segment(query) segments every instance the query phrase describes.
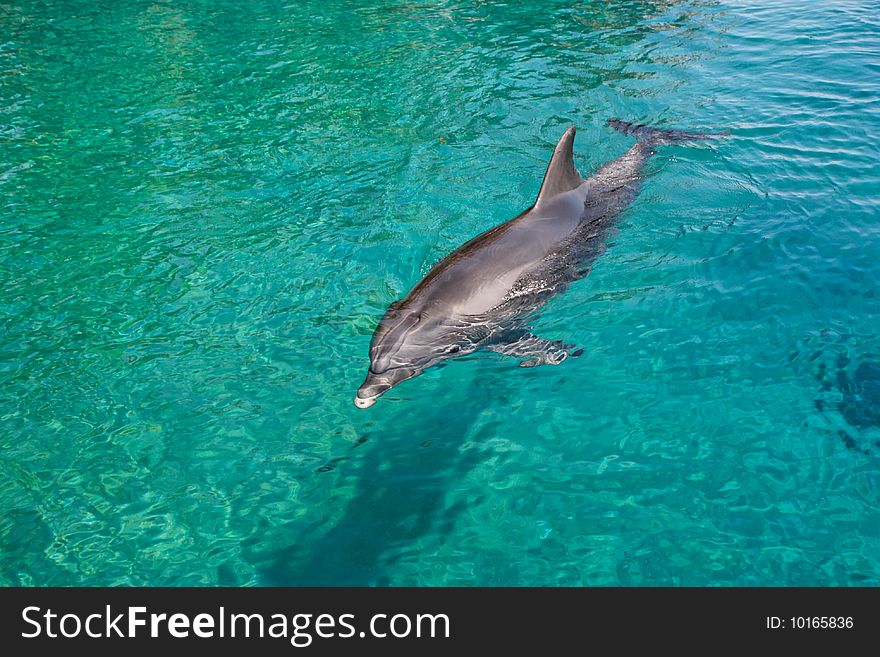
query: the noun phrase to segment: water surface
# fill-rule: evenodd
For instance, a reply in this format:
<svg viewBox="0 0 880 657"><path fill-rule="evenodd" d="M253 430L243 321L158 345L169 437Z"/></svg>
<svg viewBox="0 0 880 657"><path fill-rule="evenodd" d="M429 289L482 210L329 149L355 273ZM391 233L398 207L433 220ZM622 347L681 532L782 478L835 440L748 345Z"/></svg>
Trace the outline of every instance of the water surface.
<svg viewBox="0 0 880 657"><path fill-rule="evenodd" d="M877 288L880 281L880 3L546 2L135 2L10 2L0 9L0 583L7 585L253 585L298 584L446 585L880 585L880 404ZM687 129L730 130L729 137L711 144L664 147L649 167L649 179L593 273L547 305L535 332L584 346L586 355L557 367L525 369L492 353L460 360L401 385L365 412L351 403L366 370L369 339L378 317L449 250L532 204L554 143L567 125L577 124L576 163L583 174L624 152L633 141L603 125L611 117Z"/></svg>

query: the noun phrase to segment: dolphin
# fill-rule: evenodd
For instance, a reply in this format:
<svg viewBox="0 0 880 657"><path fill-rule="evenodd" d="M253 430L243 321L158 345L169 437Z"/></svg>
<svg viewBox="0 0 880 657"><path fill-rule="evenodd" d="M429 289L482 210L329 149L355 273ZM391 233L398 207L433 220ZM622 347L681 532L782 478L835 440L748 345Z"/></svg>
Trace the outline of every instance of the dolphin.
<svg viewBox="0 0 880 657"><path fill-rule="evenodd" d="M572 282L587 275L595 259L604 251L606 239L623 211L638 194L644 166L661 144L703 140L717 135L661 129L611 119L608 126L639 139L624 155L598 168L588 179L581 178L573 162L573 148L576 126L568 127L556 145L535 203L521 214L475 237L441 259L404 299L391 304L378 324L370 344L368 373L353 402L359 408L369 408L383 393L445 360L485 349L521 359L520 366L558 364L570 356L579 356L583 350L557 340L546 340L531 333L526 321L551 297L561 292Z"/></svg>

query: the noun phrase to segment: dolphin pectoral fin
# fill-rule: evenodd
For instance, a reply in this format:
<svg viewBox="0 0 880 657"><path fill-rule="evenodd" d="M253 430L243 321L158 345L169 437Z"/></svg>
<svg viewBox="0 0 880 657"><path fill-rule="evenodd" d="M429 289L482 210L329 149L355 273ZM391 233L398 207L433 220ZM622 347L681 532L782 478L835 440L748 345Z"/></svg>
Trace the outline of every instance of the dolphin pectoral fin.
<svg viewBox="0 0 880 657"><path fill-rule="evenodd" d="M559 340L551 341L541 338L529 332L518 332L511 335L510 339L490 345L487 348L498 353L523 359L520 363L520 367L532 367L547 364L558 365L570 356L575 358L583 353L583 349L572 344L566 344Z"/></svg>

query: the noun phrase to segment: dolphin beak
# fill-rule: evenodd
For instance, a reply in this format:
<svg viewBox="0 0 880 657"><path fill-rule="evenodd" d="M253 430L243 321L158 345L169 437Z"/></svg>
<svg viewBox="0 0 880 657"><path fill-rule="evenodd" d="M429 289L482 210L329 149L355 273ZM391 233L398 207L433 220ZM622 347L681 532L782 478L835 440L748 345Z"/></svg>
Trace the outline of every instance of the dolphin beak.
<svg viewBox="0 0 880 657"><path fill-rule="evenodd" d="M364 409L368 408L376 403L377 396L367 398L363 398L356 396L354 400L355 405L359 408Z"/></svg>
<svg viewBox="0 0 880 657"><path fill-rule="evenodd" d="M381 395L400 383L418 374L417 370L404 368L395 368L378 374L370 370L367 375L366 379L360 387L354 400L355 405L359 408L363 409L371 407Z"/></svg>
<svg viewBox="0 0 880 657"><path fill-rule="evenodd" d="M355 405L359 408L363 409L371 407L382 394L391 389L392 384L383 377L370 371L365 381L360 387L354 400Z"/></svg>

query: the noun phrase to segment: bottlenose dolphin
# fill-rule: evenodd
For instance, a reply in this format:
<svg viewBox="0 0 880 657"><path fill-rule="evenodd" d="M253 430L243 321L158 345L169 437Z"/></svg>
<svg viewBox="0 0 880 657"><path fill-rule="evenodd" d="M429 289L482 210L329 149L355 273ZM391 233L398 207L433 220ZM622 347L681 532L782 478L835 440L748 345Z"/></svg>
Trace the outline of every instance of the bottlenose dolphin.
<svg viewBox="0 0 880 657"><path fill-rule="evenodd" d="M403 300L392 303L376 328L371 341L369 371L354 400L358 408L369 408L382 393L448 358L465 355L482 348L523 359L520 366L556 364L583 351L571 345L541 338L529 332L526 320L552 296L588 273L593 262L604 250L605 240L623 210L631 203L639 191L642 169L660 144L707 139L716 135L654 128L611 119L608 125L639 140L623 156L598 168L587 180L581 177L573 162L574 125L566 130L555 147L535 204L518 216L475 237L440 260Z"/></svg>

